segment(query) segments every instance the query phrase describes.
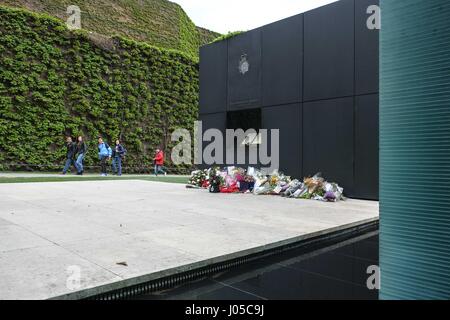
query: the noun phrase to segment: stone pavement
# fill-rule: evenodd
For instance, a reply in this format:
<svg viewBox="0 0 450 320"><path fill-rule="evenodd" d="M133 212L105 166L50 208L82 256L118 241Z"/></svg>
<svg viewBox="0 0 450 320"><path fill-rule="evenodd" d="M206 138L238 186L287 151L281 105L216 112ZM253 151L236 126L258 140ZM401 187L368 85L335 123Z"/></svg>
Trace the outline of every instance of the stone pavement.
<svg viewBox="0 0 450 320"><path fill-rule="evenodd" d="M96 181L8 184L0 184L0 299L19 299L80 298L104 291L224 260L257 251L371 221L378 220L378 202L351 200L338 203L326 203L269 196L211 194L204 190L189 190L183 185L132 180L116 181ZM79 270L79 287L76 277Z"/></svg>

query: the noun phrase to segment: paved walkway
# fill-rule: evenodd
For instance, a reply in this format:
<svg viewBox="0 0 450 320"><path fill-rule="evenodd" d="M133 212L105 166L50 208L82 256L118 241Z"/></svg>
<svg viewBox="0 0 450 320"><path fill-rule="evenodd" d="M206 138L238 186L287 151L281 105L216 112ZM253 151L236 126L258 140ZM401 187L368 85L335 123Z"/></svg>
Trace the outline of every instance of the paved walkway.
<svg viewBox="0 0 450 320"><path fill-rule="evenodd" d="M378 202L350 200L335 204L268 196L211 194L203 190L188 190L182 185L131 180L82 182L9 184L0 185L0 299L43 299L55 297L78 298L133 283L171 274L197 266L221 261L266 248L378 219ZM78 271L80 282L78 287L77 277Z"/></svg>
<svg viewBox="0 0 450 320"><path fill-rule="evenodd" d="M0 172L0 178L57 178L55 177L64 178L71 178L75 177L79 178L88 177L92 178L93 177L99 177L101 174L90 173L82 175L84 176L79 176L75 174L70 174L64 175L56 173L38 173L16 172ZM155 177L151 174L124 174L122 177L124 178L137 177ZM169 177L188 177L188 175L166 175ZM110 177L121 178L114 175L107 175Z"/></svg>

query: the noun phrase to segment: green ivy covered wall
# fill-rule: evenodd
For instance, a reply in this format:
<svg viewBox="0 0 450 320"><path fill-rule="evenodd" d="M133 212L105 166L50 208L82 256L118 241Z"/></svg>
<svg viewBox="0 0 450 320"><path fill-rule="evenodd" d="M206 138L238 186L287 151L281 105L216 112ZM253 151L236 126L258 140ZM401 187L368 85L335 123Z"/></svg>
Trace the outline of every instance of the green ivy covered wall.
<svg viewBox="0 0 450 320"><path fill-rule="evenodd" d="M151 166L154 148L162 146L168 153L173 145L169 134L176 128L187 128L191 130L198 115L198 61L180 52L161 49L123 38L100 38L83 31L68 31L65 25L55 18L22 10L0 7L0 170L29 169L54 169L64 161L64 135L82 135L86 137L89 149L85 165L97 165L96 139L101 134L111 145L116 138L121 137L128 151L125 165L140 170L144 165Z"/></svg>

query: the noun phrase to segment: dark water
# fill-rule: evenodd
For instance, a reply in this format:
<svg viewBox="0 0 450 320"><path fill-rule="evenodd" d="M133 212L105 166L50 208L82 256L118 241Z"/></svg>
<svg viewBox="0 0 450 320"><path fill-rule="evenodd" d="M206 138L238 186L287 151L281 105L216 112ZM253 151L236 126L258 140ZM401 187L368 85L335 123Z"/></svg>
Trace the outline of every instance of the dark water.
<svg viewBox="0 0 450 320"><path fill-rule="evenodd" d="M173 289L139 297L136 299L145 300L178 299L201 300L219 300L292 299L353 299L374 300L378 299L378 291L368 289L366 285L368 277L367 268L372 265L378 265L379 258L378 247L379 238L377 232L360 237L306 254L294 251L259 261L250 263L227 272Z"/></svg>

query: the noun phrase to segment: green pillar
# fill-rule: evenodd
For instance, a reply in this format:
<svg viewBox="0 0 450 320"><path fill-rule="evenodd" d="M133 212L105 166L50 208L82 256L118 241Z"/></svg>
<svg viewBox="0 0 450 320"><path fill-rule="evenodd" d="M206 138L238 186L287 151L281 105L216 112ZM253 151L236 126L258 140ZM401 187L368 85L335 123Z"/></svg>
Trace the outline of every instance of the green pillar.
<svg viewBox="0 0 450 320"><path fill-rule="evenodd" d="M380 72L380 235L381 299L450 299L450 0L381 0Z"/></svg>

